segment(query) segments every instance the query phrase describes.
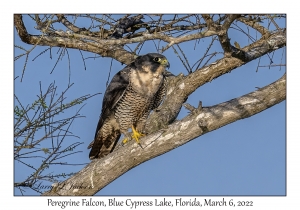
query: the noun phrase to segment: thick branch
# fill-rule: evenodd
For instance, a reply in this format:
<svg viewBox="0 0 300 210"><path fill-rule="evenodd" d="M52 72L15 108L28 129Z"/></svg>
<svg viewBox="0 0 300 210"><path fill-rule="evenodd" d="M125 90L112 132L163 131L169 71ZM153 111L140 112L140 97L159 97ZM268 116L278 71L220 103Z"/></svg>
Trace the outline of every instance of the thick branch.
<svg viewBox="0 0 300 210"><path fill-rule="evenodd" d="M230 57L234 49L235 48L231 45L230 40L228 36L227 31L224 31L218 35L219 41L221 45L224 52L225 57Z"/></svg>
<svg viewBox="0 0 300 210"><path fill-rule="evenodd" d="M163 128L174 120L175 120L181 108L182 104L186 101L187 97L199 87L204 84L224 74L228 73L237 68L253 60L286 45L286 35L280 32L278 32L273 34L267 39L262 38L256 42L242 49L245 54L243 60L236 58L232 57L228 58L223 58L207 66L197 70L185 77L181 75L173 79L169 85L169 90L166 98L163 104L159 108L159 112L153 112L148 120L149 125L147 128L147 133L150 133L159 129Z"/></svg>
<svg viewBox="0 0 300 210"><path fill-rule="evenodd" d="M233 15L228 15L228 16L225 20L223 26L222 24L222 29L227 31L234 20L235 20L241 16L241 14L231 14Z"/></svg>
<svg viewBox="0 0 300 210"><path fill-rule="evenodd" d="M225 21L223 25L222 24L222 29L218 35L219 39L221 45L223 50L224 50L225 57L230 57L233 51L237 50L231 45L230 40L228 36L228 30L233 21L241 15L234 14L236 15L228 15L228 16Z"/></svg>
<svg viewBox="0 0 300 210"><path fill-rule="evenodd" d="M285 75L277 81L265 87L243 96L211 107L207 107L195 110L189 115L183 119L172 124L165 130L161 130L145 137L141 139L143 149L133 141L115 151L104 158L93 161L82 170L72 177L62 183L56 185L52 190L45 193L42 195L93 195L117 178L129 170L144 162L178 147L208 132L212 131L235 121L249 117L285 100L286 96L286 77ZM79 189L72 188L72 186L78 186Z"/></svg>
<svg viewBox="0 0 300 210"><path fill-rule="evenodd" d="M232 53L235 49L236 48L232 46L230 42L230 40L228 36L228 30L233 21L241 15L234 14L236 15L228 15L228 16L225 21L223 25L222 26L222 30L218 35L220 43L224 51L225 57L230 57Z"/></svg>
<svg viewBox="0 0 300 210"><path fill-rule="evenodd" d="M202 14L202 16L206 23L208 28L212 28L210 27L214 24L212 19L210 15L206 14Z"/></svg>

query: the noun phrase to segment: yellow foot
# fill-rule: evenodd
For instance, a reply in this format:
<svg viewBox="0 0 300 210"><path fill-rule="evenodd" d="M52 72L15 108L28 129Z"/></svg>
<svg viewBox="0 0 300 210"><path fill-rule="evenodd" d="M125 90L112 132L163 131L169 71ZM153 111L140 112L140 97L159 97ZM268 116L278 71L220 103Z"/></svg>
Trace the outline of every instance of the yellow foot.
<svg viewBox="0 0 300 210"><path fill-rule="evenodd" d="M122 142L123 144L123 145L127 143L128 141L128 139L126 137L125 140L124 138Z"/></svg>
<svg viewBox="0 0 300 210"><path fill-rule="evenodd" d="M133 134L132 132L132 137L135 139L138 144L140 144L139 138L142 136L144 136L144 134L142 134L135 130L134 126L132 126L132 130Z"/></svg>

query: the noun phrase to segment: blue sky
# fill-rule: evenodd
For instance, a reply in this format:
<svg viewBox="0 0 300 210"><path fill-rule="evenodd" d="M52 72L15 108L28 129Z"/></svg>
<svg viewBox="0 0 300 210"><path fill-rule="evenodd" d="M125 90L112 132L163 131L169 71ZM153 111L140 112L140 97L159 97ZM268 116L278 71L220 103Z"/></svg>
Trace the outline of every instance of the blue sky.
<svg viewBox="0 0 300 210"><path fill-rule="evenodd" d="M284 101L252 117L238 121L206 134L178 148L144 163L129 171L101 190L97 195L286 195L286 102ZM244 95L279 79L285 72L285 67L277 68L260 68L256 71L258 59L237 69L202 86L190 96L187 102L194 106L198 106L198 100L202 101L203 106L211 106ZM39 84L41 80L44 91L54 80L60 92L67 87L69 75L67 55L59 62L51 75L50 73L58 57L56 47L52 52L53 59L51 60L48 52L32 61L34 57L42 51L45 47L36 47L30 56L22 83L19 78L14 82L15 93L24 104L32 104L39 92ZM80 53L76 50L69 49L71 72L71 80L74 84L67 96L67 102L86 94L104 93L111 62L110 58L86 59L86 71ZM68 143L74 141L84 142L78 149L83 151L63 160L72 163L89 163L87 146L92 141L100 114L103 95L100 94L88 100L80 113L86 117L75 121L71 129L80 139L67 138ZM200 44L194 49L195 41L181 45L192 64L203 55L211 38L200 40ZM186 70L171 48L164 53L171 64L170 71L176 75L180 73L187 74ZM22 181L31 171L15 161L14 166L14 181ZM248 44L248 39L232 29L229 33L232 44L235 40L243 47ZM56 172L77 172L84 166L70 166L68 167L56 167L49 170ZM15 76L21 76L24 63L24 57L15 62L14 71ZM283 55L283 63L285 63L285 53L282 49L274 54L273 60L275 64L279 64ZM151 41L142 48L140 55L157 51ZM111 76L125 67L116 61L112 62ZM14 37L15 44L25 46L28 50L30 46L23 44L15 32ZM263 56L260 62L261 65L268 65L270 61L269 56ZM187 111L182 109L177 119L181 119L187 115ZM84 57L98 56L91 53L83 52ZM221 51L217 41L213 49ZM34 191L28 190L26 194L35 195ZM28 28L33 26L28 22L24 22ZM80 107L69 110L74 113ZM14 194L19 195L19 191L15 189ZM38 33L33 30L29 30L30 33ZM20 52L15 50L15 56Z"/></svg>

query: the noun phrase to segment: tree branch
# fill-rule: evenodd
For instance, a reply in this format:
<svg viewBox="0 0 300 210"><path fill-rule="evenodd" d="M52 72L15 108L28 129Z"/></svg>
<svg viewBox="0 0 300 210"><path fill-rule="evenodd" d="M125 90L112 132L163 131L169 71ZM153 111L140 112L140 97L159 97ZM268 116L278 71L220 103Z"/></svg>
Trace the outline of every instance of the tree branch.
<svg viewBox="0 0 300 210"><path fill-rule="evenodd" d="M202 16L206 23L208 28L211 28L214 24L214 23L210 15L208 14L202 14Z"/></svg>
<svg viewBox="0 0 300 210"><path fill-rule="evenodd" d="M241 17L237 19L239 21L251 27L259 32L262 36L269 37L270 33L268 29L260 25L257 20L255 20L243 17Z"/></svg>
<svg viewBox="0 0 300 210"><path fill-rule="evenodd" d="M228 73L237 68L255 59L275 50L285 46L286 42L286 35L280 32L278 32L273 34L267 39L262 38L256 42L240 50L244 53L243 58L244 60L232 57L228 58L223 58L209 65L197 70L185 77L181 75L171 79L168 85L168 92L166 97L163 103L159 108L159 112L152 112L152 113L147 121L148 127L147 125L146 132L151 133L157 130L165 127L169 124L175 120L180 110L183 103L187 100L188 96L198 88L204 84L224 74Z"/></svg>
<svg viewBox="0 0 300 210"><path fill-rule="evenodd" d="M84 28L80 28L71 23L66 19L64 15L60 14L56 14L56 15L58 18L59 22L60 22L64 25L70 30L76 33L78 33L82 31L86 31L88 29Z"/></svg>
<svg viewBox="0 0 300 210"><path fill-rule="evenodd" d="M195 110L182 120L174 122L173 124L169 125L167 129L158 131L141 139L143 149L133 141L118 149L104 158L94 160L88 165L74 176L63 182L54 186L53 189L43 194L44 195L93 195L117 178L129 170L142 163L178 147L192 140L197 137L231 123L254 115L268 108L285 100L286 96L286 75L275 82L265 87L243 96L214 106L202 108L198 110Z"/></svg>
<svg viewBox="0 0 300 210"><path fill-rule="evenodd" d="M111 57L123 63L128 64L132 62L135 58L135 55L125 50L120 46L106 46L101 43L101 44L95 42L91 43L87 42L75 38L66 38L58 36L48 36L46 35L40 36L28 34L28 33L22 19L22 15L18 14L14 14L14 24L20 37L22 41L28 44L46 46L64 47L69 48L77 49L86 51L96 53L104 57Z"/></svg>
<svg viewBox="0 0 300 210"><path fill-rule="evenodd" d="M177 44L188 41L202 38L207 37L214 35L217 35L217 32L213 30L207 30L205 31L178 37L174 37L160 33L148 34L150 33L144 33L143 36L133 38L129 39L103 39L92 37L92 38L87 36L76 34L72 34L68 37L64 37L51 35L45 35L41 36L33 35L28 34L25 26L22 20L22 15L16 14L14 17L14 23L19 35L23 42L34 45L49 46L64 47L78 49L91 52L96 53L104 57L111 57L123 63L127 64L131 63L135 59L134 54L127 51L123 49L122 45L141 42L149 40L153 40L157 39L162 40L166 42L170 45ZM83 39L89 39L94 41L92 42L87 42ZM66 33L57 32L57 34L64 34Z"/></svg>
<svg viewBox="0 0 300 210"><path fill-rule="evenodd" d="M232 52L236 51L235 47L232 46L230 42L230 40L228 36L228 30L233 21L237 18L241 16L241 15L236 14L234 15L228 15L228 16L225 21L223 25L222 24L222 29L218 35L220 43L224 51L225 57L230 57L232 54Z"/></svg>
<svg viewBox="0 0 300 210"><path fill-rule="evenodd" d="M222 29L226 31L228 30L233 21L240 17L242 15L240 14L231 14L233 15L228 15L228 16L225 20L222 26Z"/></svg>

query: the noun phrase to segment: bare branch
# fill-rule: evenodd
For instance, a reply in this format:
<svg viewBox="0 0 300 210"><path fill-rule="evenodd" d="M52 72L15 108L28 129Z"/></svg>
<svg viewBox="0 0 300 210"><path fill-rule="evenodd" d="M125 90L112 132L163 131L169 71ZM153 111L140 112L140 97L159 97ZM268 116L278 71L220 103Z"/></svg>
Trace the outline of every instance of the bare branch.
<svg viewBox="0 0 300 210"><path fill-rule="evenodd" d="M69 130L71 125L74 120L85 116L80 116L79 113L81 109L84 105L81 106L74 115L62 117L61 113L65 110L77 105L85 101L89 98L94 96L88 95L78 98L68 103L63 102L67 99L63 96L72 85L68 86L66 90L62 94L57 96L56 91L56 87L52 82L44 94L40 83L40 95L38 95L38 100L34 101L32 105L23 106L21 102L15 94L15 98L17 103L15 106L15 114L14 153L14 160L24 165L34 172L29 175L26 179L21 182L15 184L16 187L26 187L35 188L38 180L53 180L52 176L45 175L44 173L53 162L57 160L79 152L74 150L78 146L82 143L79 142L71 143L63 149L62 144L66 137L80 138L78 136L74 135ZM42 159L41 165L36 164L32 165L24 161L23 159L33 159ZM58 140L56 144L52 141L52 147L48 145L54 137ZM65 163L61 162L60 165L66 165ZM56 118L58 114L61 118Z"/></svg>
<svg viewBox="0 0 300 210"><path fill-rule="evenodd" d="M59 14L55 15L57 16L59 21L67 27L67 28L75 33L77 33L82 31L86 31L88 29L84 28L80 28L74 25L67 20L64 16L65 15Z"/></svg>
<svg viewBox="0 0 300 210"><path fill-rule="evenodd" d="M77 174L62 183L57 183L57 187L43 194L44 196L55 195L69 195L74 196L93 195L121 175L138 165L157 156L167 152L184 144L199 136L241 119L247 118L281 102L286 99L286 78L285 74L281 79L263 88L238 98L210 107L205 107L199 111L195 111L183 119L172 124L165 130L161 130L145 137L142 139L143 149L133 142L129 143L103 158L94 160ZM72 188L72 186L84 186L79 189Z"/></svg>
<svg viewBox="0 0 300 210"><path fill-rule="evenodd" d="M69 48L78 49L91 52L96 53L104 57L110 57L114 58L122 63L129 64L134 60L134 54L125 50L121 46L116 46L110 47L112 46L103 47L102 42L101 44L84 42L75 38L66 38L55 36L44 36L30 35L27 31L25 26L22 20L22 15L14 14L14 23L18 33L23 42L34 45L49 46L64 47Z"/></svg>
<svg viewBox="0 0 300 210"><path fill-rule="evenodd" d="M237 20L249 26L258 31L261 35L267 37L265 38L269 37L270 33L268 29L262 26L258 23L258 21L248 18L242 17L238 18Z"/></svg>

